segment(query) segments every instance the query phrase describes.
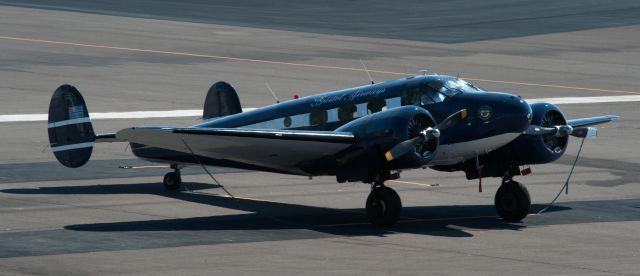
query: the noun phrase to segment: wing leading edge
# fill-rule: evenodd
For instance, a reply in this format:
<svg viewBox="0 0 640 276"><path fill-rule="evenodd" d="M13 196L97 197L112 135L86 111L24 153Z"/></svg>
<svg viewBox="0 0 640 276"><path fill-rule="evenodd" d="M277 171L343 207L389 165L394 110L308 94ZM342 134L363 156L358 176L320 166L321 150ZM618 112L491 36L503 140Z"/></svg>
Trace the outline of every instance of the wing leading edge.
<svg viewBox="0 0 640 276"><path fill-rule="evenodd" d="M344 132L315 131L279 130L235 129L219 128L178 128L156 127L136 127L121 130L115 134L117 139L159 148L171 150L218 160L225 160L299 174L307 174L302 168L312 162L319 162L338 153L354 144L356 140L352 133Z"/></svg>
<svg viewBox="0 0 640 276"><path fill-rule="evenodd" d="M612 115L607 115L605 116L592 117L586 118L582 118L570 120L567 120L567 125L568 125L575 128L578 127L586 127L609 122L617 120L620 116Z"/></svg>

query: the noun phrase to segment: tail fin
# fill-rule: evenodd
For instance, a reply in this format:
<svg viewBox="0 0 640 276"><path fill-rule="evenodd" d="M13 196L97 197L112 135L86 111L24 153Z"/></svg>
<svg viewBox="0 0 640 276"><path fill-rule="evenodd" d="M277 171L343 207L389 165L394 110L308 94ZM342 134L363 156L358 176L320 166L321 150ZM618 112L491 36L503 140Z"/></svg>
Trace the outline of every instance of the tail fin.
<svg viewBox="0 0 640 276"><path fill-rule="evenodd" d="M203 112L203 119L206 120L212 118L241 113L242 110L238 96L234 88L230 84L220 81L213 84L209 90L205 100Z"/></svg>
<svg viewBox="0 0 640 276"><path fill-rule="evenodd" d="M75 168L82 166L88 161L91 155L94 143L96 138L85 101L79 91L73 86L66 84L57 88L54 92L50 102L48 117L48 132L50 145L53 152L58 161L65 166Z"/></svg>

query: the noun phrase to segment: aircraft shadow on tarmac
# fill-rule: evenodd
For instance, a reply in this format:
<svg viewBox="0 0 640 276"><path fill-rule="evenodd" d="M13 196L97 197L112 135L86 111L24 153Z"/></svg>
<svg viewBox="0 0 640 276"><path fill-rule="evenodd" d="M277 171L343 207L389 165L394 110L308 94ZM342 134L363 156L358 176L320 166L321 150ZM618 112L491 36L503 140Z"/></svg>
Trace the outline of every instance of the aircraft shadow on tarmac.
<svg viewBox="0 0 640 276"><path fill-rule="evenodd" d="M226 215L188 218L68 225L64 229L76 231L106 232L143 231L212 231L235 230L273 230L304 229L328 234L349 236L368 235L382 236L391 233L406 233L453 237L472 237L471 230L517 230L534 225L541 225L594 222L599 219L603 221L603 215L593 214L593 208L586 208L589 212L574 210L575 206L597 204L601 207L611 203L607 201L575 202L551 207L543 216L531 216L522 223L507 223L497 218L493 205L410 206L404 207L402 220L392 228L379 228L371 226L367 220L363 209L336 209L243 198L235 198L200 192L200 190L219 187L216 185L190 182L186 184L192 192L167 192L157 183L74 186L67 186L15 189L4 189L2 193L31 195L40 194L60 195L77 194L150 194L172 198L179 200L248 212L249 214ZM640 220L640 199L630 203L636 207L622 216L607 217L611 220ZM544 208L545 204L532 204L532 214Z"/></svg>

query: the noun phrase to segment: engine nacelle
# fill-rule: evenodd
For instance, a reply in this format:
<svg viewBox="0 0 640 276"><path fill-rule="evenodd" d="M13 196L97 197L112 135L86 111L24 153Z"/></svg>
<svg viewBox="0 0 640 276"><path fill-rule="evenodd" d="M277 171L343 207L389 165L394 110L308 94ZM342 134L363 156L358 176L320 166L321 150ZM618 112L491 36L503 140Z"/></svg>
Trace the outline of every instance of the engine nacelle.
<svg viewBox="0 0 640 276"><path fill-rule="evenodd" d="M391 162L387 162L384 157L384 153L399 143L419 135L419 132L431 126L435 126L435 121L431 114L423 108L415 106L405 106L387 110L362 117L346 124L336 130L353 133L359 142L351 153L347 153L342 160L342 170L338 170L337 177L339 182L348 181L366 181L364 175L380 171L380 169L400 169L421 167L433 158L433 153L438 145L437 139L433 139L417 146L414 152L408 154ZM354 153L359 151L359 154Z"/></svg>
<svg viewBox="0 0 640 276"><path fill-rule="evenodd" d="M544 135L522 135L513 141L513 149L517 163L521 165L530 164L541 164L555 161L563 155L567 147L568 141L568 136L560 137L550 134ZM531 124L546 127L553 127L557 125L565 125L566 121L564 116L558 107L549 103L536 103L531 104L532 112L532 119Z"/></svg>

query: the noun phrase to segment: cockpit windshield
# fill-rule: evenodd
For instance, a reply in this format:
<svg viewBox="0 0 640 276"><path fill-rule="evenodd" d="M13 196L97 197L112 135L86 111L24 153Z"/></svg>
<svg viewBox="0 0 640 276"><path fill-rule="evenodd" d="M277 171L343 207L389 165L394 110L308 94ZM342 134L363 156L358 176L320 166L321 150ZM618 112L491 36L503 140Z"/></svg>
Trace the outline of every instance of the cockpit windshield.
<svg viewBox="0 0 640 276"><path fill-rule="evenodd" d="M461 79L450 77L429 81L426 86L426 91L429 96L433 98L438 95L442 99L434 101L438 102L444 101L444 97L449 98L461 93L467 93L482 92L485 91Z"/></svg>
<svg viewBox="0 0 640 276"><path fill-rule="evenodd" d="M482 92L485 91L477 87L470 83L469 83L462 79L456 78L452 78L444 81L444 86L453 95L465 92Z"/></svg>

